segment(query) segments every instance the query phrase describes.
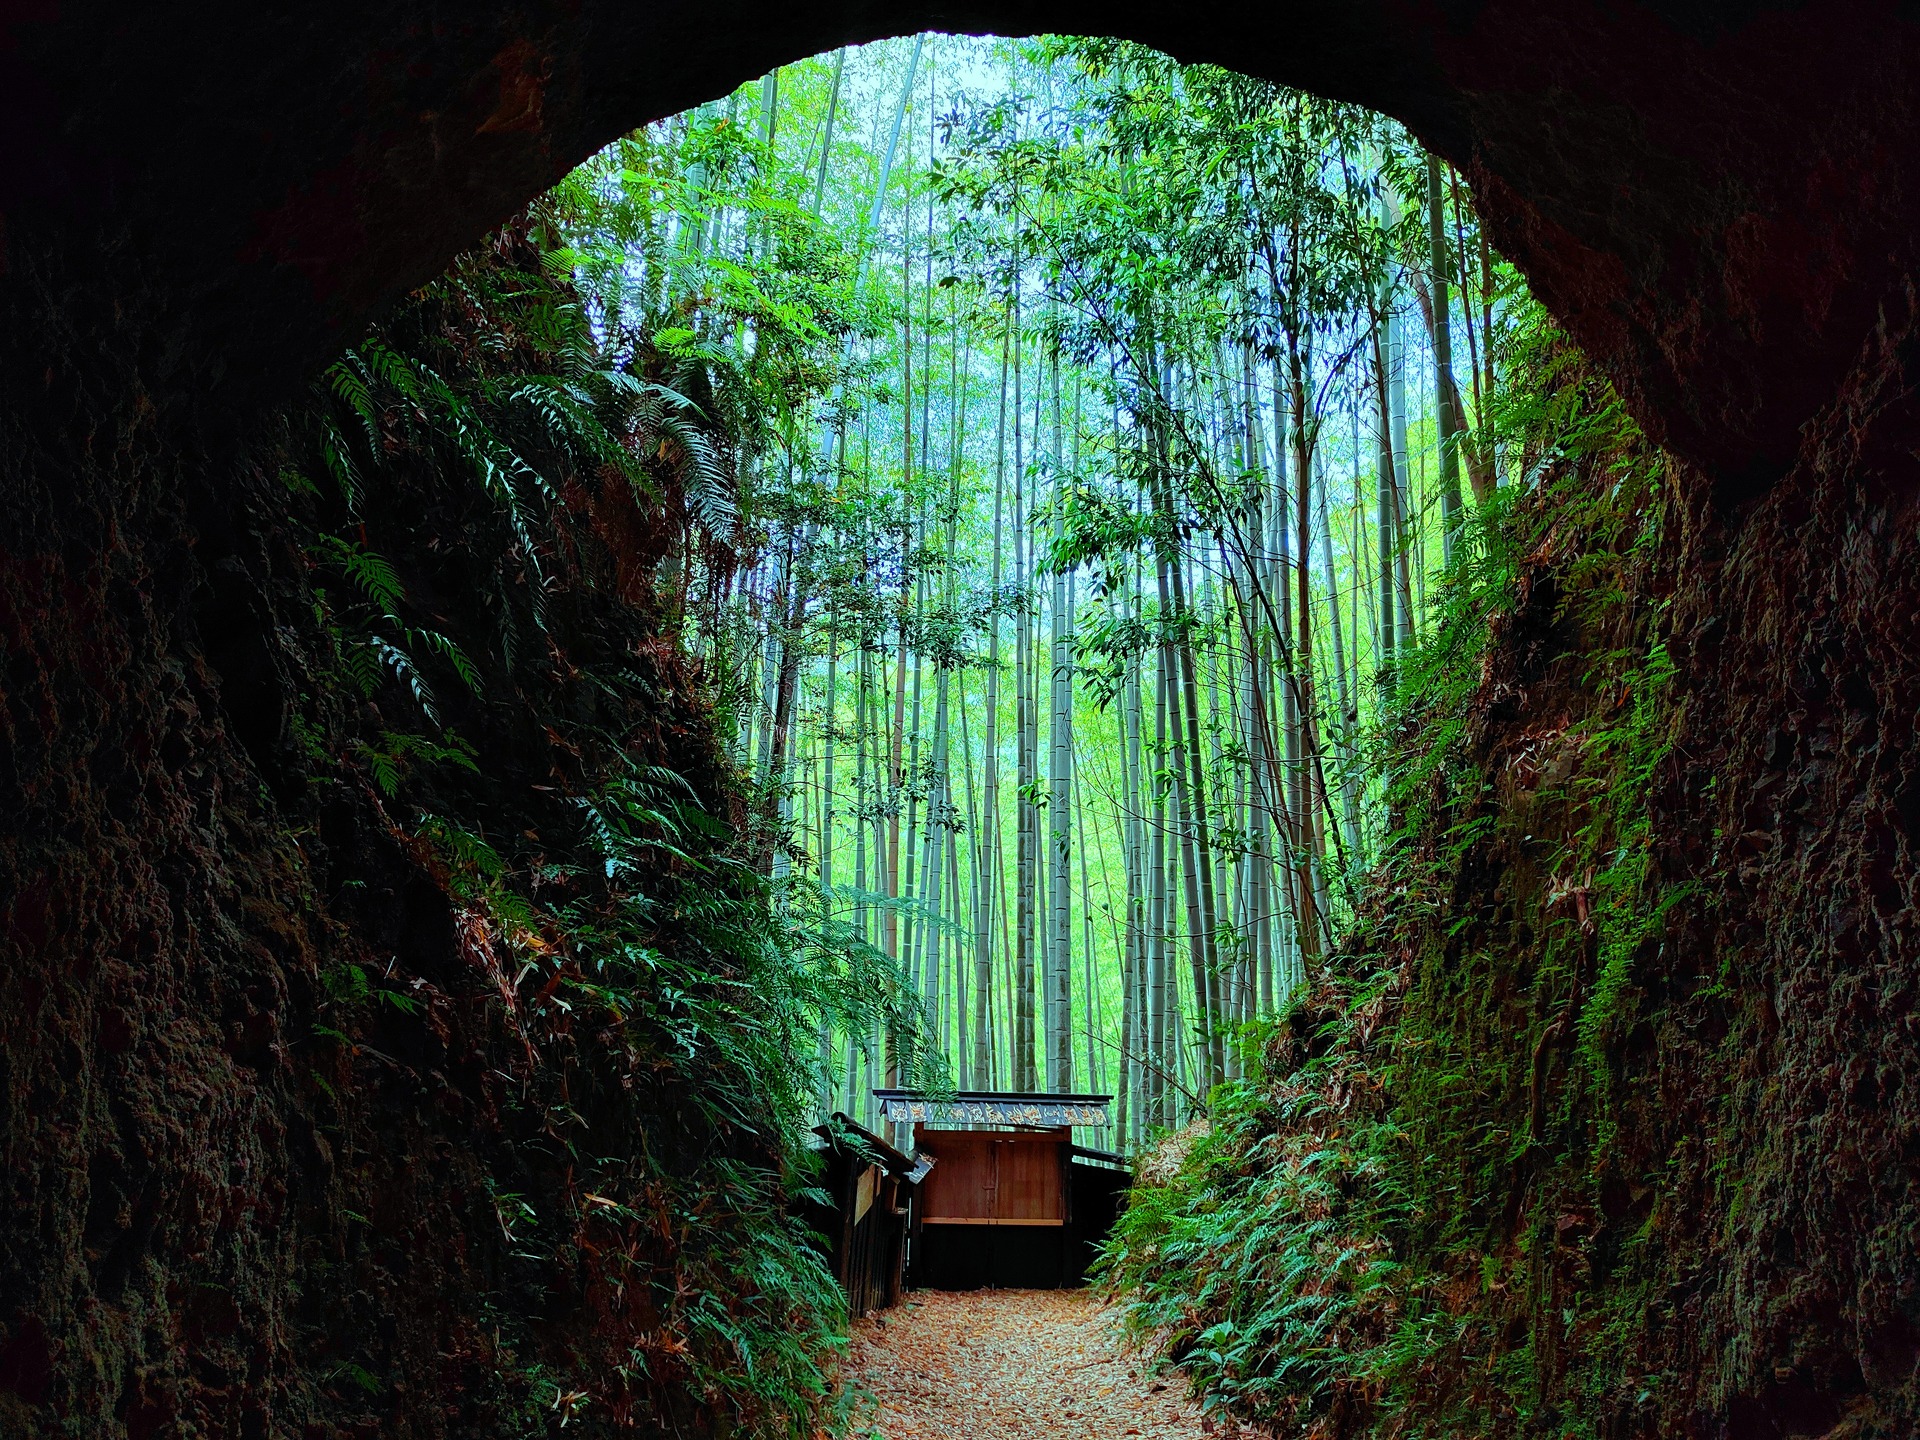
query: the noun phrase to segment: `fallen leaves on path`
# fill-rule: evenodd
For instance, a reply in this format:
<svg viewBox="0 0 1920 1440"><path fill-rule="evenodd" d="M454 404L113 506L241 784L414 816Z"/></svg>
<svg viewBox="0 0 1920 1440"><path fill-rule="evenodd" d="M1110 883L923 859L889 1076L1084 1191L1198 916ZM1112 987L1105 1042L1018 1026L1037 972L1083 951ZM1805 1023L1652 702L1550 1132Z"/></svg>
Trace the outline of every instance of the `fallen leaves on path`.
<svg viewBox="0 0 1920 1440"><path fill-rule="evenodd" d="M1226 1433L1203 1420L1177 1376L1154 1377L1148 1358L1123 1346L1113 1312L1093 1291L913 1291L902 1306L856 1324L848 1364L849 1377L878 1399L875 1430L887 1440L1181 1440Z"/></svg>

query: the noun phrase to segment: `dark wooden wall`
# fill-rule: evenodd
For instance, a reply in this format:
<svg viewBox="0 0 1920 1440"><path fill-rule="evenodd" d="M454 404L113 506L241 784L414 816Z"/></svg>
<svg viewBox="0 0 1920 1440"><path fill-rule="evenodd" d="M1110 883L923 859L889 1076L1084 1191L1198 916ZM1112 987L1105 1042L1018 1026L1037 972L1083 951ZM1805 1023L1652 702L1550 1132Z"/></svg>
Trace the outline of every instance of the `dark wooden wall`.
<svg viewBox="0 0 1920 1440"><path fill-rule="evenodd" d="M910 1279L916 1287L942 1289L1071 1287L1083 1283L1097 1246L1111 1228L1127 1180L1126 1171L1075 1163L1070 1128L1045 1131L920 1131L918 1148L937 1159L920 1195Z"/></svg>
<svg viewBox="0 0 1920 1440"><path fill-rule="evenodd" d="M847 1296L851 1313L857 1316L898 1304L904 1289L911 1186L901 1177L848 1148L834 1147L828 1151L821 1187L833 1202L830 1208L817 1211L812 1220L828 1244L830 1268Z"/></svg>

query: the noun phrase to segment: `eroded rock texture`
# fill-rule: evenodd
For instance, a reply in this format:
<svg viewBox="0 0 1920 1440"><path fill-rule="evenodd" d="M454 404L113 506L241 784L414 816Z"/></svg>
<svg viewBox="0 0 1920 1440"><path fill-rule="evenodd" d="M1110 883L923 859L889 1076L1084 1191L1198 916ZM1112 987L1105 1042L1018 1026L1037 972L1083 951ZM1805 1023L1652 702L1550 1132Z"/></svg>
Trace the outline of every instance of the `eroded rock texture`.
<svg viewBox="0 0 1920 1440"><path fill-rule="evenodd" d="M1181 5L526 3L436 9L402 1L288 14L264 7L14 7L0 23L0 687L0 1430L105 1435L329 1433L301 1335L296 1235L356 1243L312 1128L313 1087L289 1040L310 1019L319 945L389 946L426 974L448 947L446 906L421 870L353 831L324 841L386 896L376 916L342 904L295 847L272 770L295 684L272 626L273 516L236 505L238 443L362 324L603 141L789 57L922 24L1114 32L1381 106L1468 168L1500 239L1652 427L1692 463L1673 610L1689 698L1688 772L1658 802L1674 857L1726 897L1700 947L1728 972L1723 1023L1751 1036L1750 1064L1733 1076L1650 1055L1649 1076L1729 1137L1720 1164L1752 1172L1736 1217L1718 1188L1686 1193L1717 1276L1670 1340L1675 1363L1713 1367L1694 1426L1701 1435L1818 1433L1867 1394L1905 1396L1914 1364L1913 848L1920 830L1916 600L1912 294L1920 229L1919 20L1893 0L1779 4L1522 0ZM408 1238L418 1283L367 1300L418 1354L426 1392L392 1396L383 1435L474 1434L455 1397L484 1325L452 1186L474 1117L371 1085L342 1102L382 1126L382 1233Z"/></svg>
<svg viewBox="0 0 1920 1440"><path fill-rule="evenodd" d="M1699 510L1672 558L1674 646L1688 690L1673 772L1653 807L1674 879L1699 878L1711 902L1670 951L1698 993L1653 1065L1675 1145L1695 1141L1671 1204L1688 1286L1662 1339L1697 1371L1700 1433L1774 1435L1911 1433L1920 1422L1920 1156L1920 754L1920 512L1913 489L1920 359L1911 291L1894 297L1839 393L1808 427L1796 466L1738 523Z"/></svg>
<svg viewBox="0 0 1920 1440"><path fill-rule="evenodd" d="M540 1378L637 1368L632 1386L595 1384L598 1417L638 1410L657 1428L692 1425L682 1343L652 1298L673 1267L672 1186L700 1151L763 1167L776 1162L763 1138L690 1120L689 1089L631 1027L531 1004L503 976L514 950L489 907L458 898L447 854L424 842L419 810L469 817L511 855L567 860L580 823L576 803L630 764L671 768L719 815L730 802L705 710L646 604L661 516L640 511L625 480L566 473L565 540L541 576L547 624L529 662L502 661L479 594L502 568L496 513L469 487L418 459L349 521L287 472L309 462L283 427L220 459L160 436L153 406L132 379L96 411L11 420L5 442L42 460L70 422L82 448L48 469L86 482L63 490L15 471L11 530L0 544L0 629L7 641L0 875L0 1436L523 1436L554 1412ZM473 747L448 791L379 783L364 762L423 724L405 692L365 696L341 670L343 586L316 569L322 522L376 544L478 659L485 679L441 697L439 714ZM549 882L544 903L596 897L606 882L593 871ZM649 1205L643 1222L602 1197L611 1228L580 1210L582 1190ZM670 865L647 879L672 914ZM640 1147L659 1164L614 1178Z"/></svg>
<svg viewBox="0 0 1920 1440"><path fill-rule="evenodd" d="M916 27L1115 33L1376 106L1400 117L1472 174L1504 244L1660 434L1731 482L1760 487L1792 463L1799 426L1834 392L1886 296L1912 267L1920 197L1912 78L1919 41L1909 9L1890 0L1527 3L1523 0L1289 0L1269 6L1010 3L615 4L474 6L456 16L392 5L350 4L309 20L214 6L177 16L106 4L10 18L0 50L0 120L10 141L0 172L7 245L18 270L44 249L76 255L75 283L123 305L142 293L146 382L169 401L212 399L223 414L283 393L382 306L420 282L596 147L638 122L688 106L790 57Z"/></svg>
<svg viewBox="0 0 1920 1440"><path fill-rule="evenodd" d="M1920 1428L1920 1048L1916 1048L1920 649L1915 604L1920 515L1911 495L1916 350L1910 306L1888 312L1782 481L1732 519L1696 467L1673 460L1630 557L1569 533L1542 543L1491 649L1463 759L1489 790L1468 786L1437 829L1477 813L1490 835L1436 865L1449 902L1436 912L1383 910L1364 935L1408 967L1393 1004L1400 1053L1391 1113L1446 1162L1415 1207L1405 1258L1428 1273L1469 1339L1434 1369L1416 1411L1504 1415L1513 1433L1557 1434L1577 1422L1606 1437L1900 1437ZM1593 600L1611 581L1624 593L1609 605Z"/></svg>

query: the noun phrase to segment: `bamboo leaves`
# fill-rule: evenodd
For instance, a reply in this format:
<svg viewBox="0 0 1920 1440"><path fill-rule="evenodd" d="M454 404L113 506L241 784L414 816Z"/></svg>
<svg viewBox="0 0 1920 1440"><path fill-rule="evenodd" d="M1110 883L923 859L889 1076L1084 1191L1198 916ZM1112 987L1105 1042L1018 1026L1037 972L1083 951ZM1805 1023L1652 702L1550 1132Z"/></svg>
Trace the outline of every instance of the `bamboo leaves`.
<svg viewBox="0 0 1920 1440"><path fill-rule="evenodd" d="M670 391L633 393L633 424L670 449L691 511L735 467L734 507L694 524L680 563L685 622L757 791L769 868L883 955L973 1083L1065 1089L1118 1079L1127 1145L1190 1116L1244 1066L1243 1030L1286 1006L1354 908L1354 888L1397 833L1373 747L1445 567L1434 482L1442 417L1416 299L1435 262L1424 156L1401 131L1362 110L1113 42L1059 41L1021 47L942 39L845 51L630 140L565 202L566 245L615 372ZM864 1112L863 1085L912 1057L895 1036L839 1027L816 1036L822 1099ZM1476 413L1494 404L1481 369L1502 319L1483 282L1469 341ZM1468 212L1451 196L1447 303L1467 304ZM568 384L528 397L552 441L579 396Z"/></svg>

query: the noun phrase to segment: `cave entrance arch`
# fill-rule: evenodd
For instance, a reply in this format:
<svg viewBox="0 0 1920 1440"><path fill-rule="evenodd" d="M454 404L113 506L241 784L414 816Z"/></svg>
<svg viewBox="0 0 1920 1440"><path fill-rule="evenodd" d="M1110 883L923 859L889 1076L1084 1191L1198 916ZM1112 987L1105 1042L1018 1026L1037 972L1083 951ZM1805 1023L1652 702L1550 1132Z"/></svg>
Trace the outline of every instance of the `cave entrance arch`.
<svg viewBox="0 0 1920 1440"><path fill-rule="evenodd" d="M619 133L696 104L776 66L839 46L920 31L1106 33L1375 108L1395 117L1467 174L1495 239L1658 435L1736 489L1755 491L1792 461L1801 424L1828 397L1911 260L1920 230L1920 121L1909 104L1920 22L1887 4L1556 0L1281 0L1269 5L1203 0L1180 6L1008 0L828 0L782 5L760 0L483 4L450 21L410 4L336 7L325 16L154 15L126 5L8 22L0 54L0 108L11 138L0 180L12 274L33 274L43 255L153 332L162 396L244 410L281 398L378 312Z"/></svg>

